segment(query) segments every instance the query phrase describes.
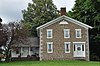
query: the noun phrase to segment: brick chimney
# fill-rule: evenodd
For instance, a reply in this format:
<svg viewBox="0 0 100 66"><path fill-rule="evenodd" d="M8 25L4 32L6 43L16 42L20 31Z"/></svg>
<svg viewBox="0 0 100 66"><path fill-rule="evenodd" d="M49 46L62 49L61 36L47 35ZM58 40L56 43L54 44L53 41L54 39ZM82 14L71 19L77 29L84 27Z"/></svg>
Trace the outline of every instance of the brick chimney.
<svg viewBox="0 0 100 66"><path fill-rule="evenodd" d="M66 7L61 7L61 11L60 12L61 16L64 15L66 15Z"/></svg>

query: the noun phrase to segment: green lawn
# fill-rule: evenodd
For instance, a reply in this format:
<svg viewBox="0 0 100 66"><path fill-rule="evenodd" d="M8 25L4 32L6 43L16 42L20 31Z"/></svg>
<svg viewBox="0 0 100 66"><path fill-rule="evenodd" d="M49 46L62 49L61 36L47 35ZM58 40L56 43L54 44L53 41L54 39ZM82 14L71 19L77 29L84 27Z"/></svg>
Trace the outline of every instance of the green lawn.
<svg viewBox="0 0 100 66"><path fill-rule="evenodd" d="M0 62L0 66L100 66L100 62L91 61L87 62L89 61L71 61L73 60L69 61L65 60L61 60L59 61L20 61L5 63L7 62Z"/></svg>

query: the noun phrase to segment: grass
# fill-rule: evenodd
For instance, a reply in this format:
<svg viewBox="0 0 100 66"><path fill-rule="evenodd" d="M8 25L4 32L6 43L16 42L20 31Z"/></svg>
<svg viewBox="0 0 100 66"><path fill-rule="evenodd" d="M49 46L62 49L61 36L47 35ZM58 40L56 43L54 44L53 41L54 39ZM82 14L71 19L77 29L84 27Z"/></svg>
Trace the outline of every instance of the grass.
<svg viewBox="0 0 100 66"><path fill-rule="evenodd" d="M72 60L74 61L70 60L72 61L64 60L58 60L60 61L54 60L56 61L52 60L54 61L20 61L12 62L6 63L8 62L0 62L0 66L100 66L100 62L91 61L87 62L89 61L78 61Z"/></svg>

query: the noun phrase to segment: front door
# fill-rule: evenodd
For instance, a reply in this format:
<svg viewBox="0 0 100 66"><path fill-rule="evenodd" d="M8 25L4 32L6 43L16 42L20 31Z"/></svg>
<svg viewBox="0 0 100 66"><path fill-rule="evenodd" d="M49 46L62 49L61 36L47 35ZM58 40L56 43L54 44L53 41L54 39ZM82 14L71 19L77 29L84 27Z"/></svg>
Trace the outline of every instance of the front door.
<svg viewBox="0 0 100 66"><path fill-rule="evenodd" d="M85 57L85 44L83 43L74 43L74 57Z"/></svg>

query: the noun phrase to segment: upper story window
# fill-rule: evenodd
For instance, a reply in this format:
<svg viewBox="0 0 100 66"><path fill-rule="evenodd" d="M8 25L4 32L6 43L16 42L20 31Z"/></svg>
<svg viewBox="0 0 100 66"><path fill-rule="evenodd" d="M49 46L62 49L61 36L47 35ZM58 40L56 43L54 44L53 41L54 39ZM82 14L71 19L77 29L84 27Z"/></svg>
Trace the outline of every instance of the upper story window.
<svg viewBox="0 0 100 66"><path fill-rule="evenodd" d="M64 42L65 46L65 53L70 53L70 42Z"/></svg>
<svg viewBox="0 0 100 66"><path fill-rule="evenodd" d="M52 29L47 29L47 38L52 38Z"/></svg>
<svg viewBox="0 0 100 66"><path fill-rule="evenodd" d="M70 38L70 29L64 29L64 38Z"/></svg>
<svg viewBox="0 0 100 66"><path fill-rule="evenodd" d="M53 53L53 42L47 42L47 53Z"/></svg>
<svg viewBox="0 0 100 66"><path fill-rule="evenodd" d="M76 38L81 38L81 29L75 29L76 33Z"/></svg>

